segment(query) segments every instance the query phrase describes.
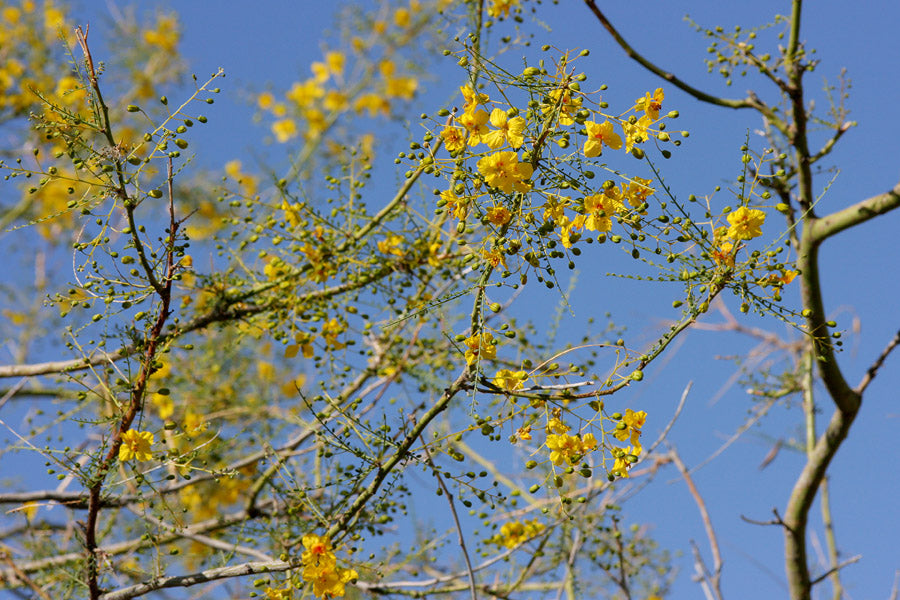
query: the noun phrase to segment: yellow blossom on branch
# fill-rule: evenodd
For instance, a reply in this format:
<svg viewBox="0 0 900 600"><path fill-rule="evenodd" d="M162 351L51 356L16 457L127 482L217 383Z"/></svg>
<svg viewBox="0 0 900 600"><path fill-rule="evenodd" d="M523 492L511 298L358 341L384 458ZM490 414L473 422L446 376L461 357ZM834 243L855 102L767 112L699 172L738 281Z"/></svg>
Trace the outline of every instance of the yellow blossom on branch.
<svg viewBox="0 0 900 600"><path fill-rule="evenodd" d="M492 359L496 357L496 347L494 344L494 338L490 332L485 332L468 337L464 342L467 347L464 355L467 365L471 365L475 362L482 359Z"/></svg>
<svg viewBox="0 0 900 600"><path fill-rule="evenodd" d="M625 142L626 148L626 152L630 152L635 144L640 144L652 137L649 128L652 121L648 116L645 115L635 120L633 115L628 122L623 123L623 128L626 137Z"/></svg>
<svg viewBox="0 0 900 600"><path fill-rule="evenodd" d="M502 248L494 248L490 251L482 250L482 258L493 267L497 268L502 265L506 269L506 260Z"/></svg>
<svg viewBox="0 0 900 600"><path fill-rule="evenodd" d="M602 154L602 150L604 145L616 150L622 148L622 141L619 135L614 132L612 123L608 121L599 124L588 120L585 125L588 134L588 138L584 145L583 153L587 157L595 157Z"/></svg>
<svg viewBox="0 0 900 600"><path fill-rule="evenodd" d="M498 534L486 541L508 548L515 548L529 539L539 534L544 530L544 525L535 519L527 521L515 521L504 524Z"/></svg>
<svg viewBox="0 0 900 600"><path fill-rule="evenodd" d="M488 8L488 15L495 18L508 17L512 7L519 5L519 0L491 0L491 4Z"/></svg>
<svg viewBox="0 0 900 600"><path fill-rule="evenodd" d="M637 462L637 458L643 449L639 446L634 447L627 447L626 449L618 451L618 455L615 459L613 468L609 471L610 475L617 476L623 478L629 478L628 470Z"/></svg>
<svg viewBox="0 0 900 600"><path fill-rule="evenodd" d="M558 434L550 434L547 436L546 445L550 451L550 459L553 464L559 466L563 464L567 464L571 465L576 463L586 454L596 448L596 440L592 433L588 433L583 436L578 435Z"/></svg>
<svg viewBox="0 0 900 600"><path fill-rule="evenodd" d="M476 106L486 104L489 100L488 95L481 93L476 93L470 84L459 88L464 98L463 112L472 112Z"/></svg>
<svg viewBox="0 0 900 600"><path fill-rule="evenodd" d="M504 225L510 221L511 217L510 211L504 206L493 206L488 208L486 212L487 219L494 225L498 227Z"/></svg>
<svg viewBox="0 0 900 600"><path fill-rule="evenodd" d="M519 163L516 152L499 152L480 158L477 164L478 169L489 186L496 188L505 193L514 191L527 192L531 187L527 180L533 175L533 169L530 163Z"/></svg>
<svg viewBox="0 0 900 600"><path fill-rule="evenodd" d="M550 101L549 105L545 105L543 109L545 113L558 110L558 121L560 125L571 125L575 123L574 116L577 111L581 109L583 100L581 96L572 97L572 91L567 88L552 90L549 95Z"/></svg>
<svg viewBox="0 0 900 600"><path fill-rule="evenodd" d="M525 119L518 116L509 119L507 112L499 108L495 108L490 115L490 123L497 129L482 136L482 141L492 149L496 149L507 143L512 147L517 149L523 145L524 141L523 131L526 125Z"/></svg>
<svg viewBox="0 0 900 600"><path fill-rule="evenodd" d="M612 217L622 205L614 196L605 192L600 194L595 194L585 197L584 202L586 214L583 222L586 229L593 231L597 231L606 232L611 230L612 226ZM619 188L610 188L607 192L613 189Z"/></svg>
<svg viewBox="0 0 900 600"><path fill-rule="evenodd" d="M468 133L468 146L475 146L483 141L483 136L489 133L489 129L486 125L489 119L488 113L481 109L466 111L456 121L463 126Z"/></svg>
<svg viewBox="0 0 900 600"><path fill-rule="evenodd" d="M470 198L468 197L459 198L453 190L448 190L441 192L440 197L445 203L445 209L447 213L456 218L461 220L466 218Z"/></svg>
<svg viewBox="0 0 900 600"><path fill-rule="evenodd" d="M152 459L151 447L154 442L154 433L145 431L128 430L122 436L118 456L119 461L127 461L133 458L139 461L148 461Z"/></svg>
<svg viewBox="0 0 900 600"><path fill-rule="evenodd" d="M275 135L277 142L284 143L297 136L298 132L296 123L293 119L285 118L274 122L271 127L272 133Z"/></svg>
<svg viewBox="0 0 900 600"><path fill-rule="evenodd" d="M313 584L313 594L322 598L344 596L346 584L358 578L356 570L337 567L336 558L328 537L308 534L301 539L304 549L301 558L303 568L302 575L304 580Z"/></svg>
<svg viewBox="0 0 900 600"><path fill-rule="evenodd" d="M639 98L635 103L635 111L644 111L646 116L653 120L657 120L659 117L659 112L661 109L661 105L664 99L664 92L662 88L657 88L652 95L648 91L643 98Z"/></svg>
<svg viewBox="0 0 900 600"><path fill-rule="evenodd" d="M727 219L730 225L728 229L727 236L734 240L748 240L762 235L761 227L765 219L765 212L755 209L749 209L744 206L742 206L728 215Z"/></svg>
<svg viewBox="0 0 900 600"><path fill-rule="evenodd" d="M630 440L633 446L640 446L639 439L641 434L641 430L645 422L647 416L645 411L634 411L631 409L627 409L625 414L620 422L624 427L615 431L615 437L621 441Z"/></svg>
<svg viewBox="0 0 900 600"><path fill-rule="evenodd" d="M267 587L264 591L266 600L291 600L293 596L291 588L289 586L284 588L275 588Z"/></svg>
<svg viewBox="0 0 900 600"><path fill-rule="evenodd" d="M452 154L458 153L465 149L466 145L466 133L462 128L451 126L445 126L441 133L441 137L448 152Z"/></svg>
<svg viewBox="0 0 900 600"><path fill-rule="evenodd" d="M524 388L524 383L528 378L528 373L525 371L513 371L505 369L498 370L493 380L493 384L502 390L507 391L514 391Z"/></svg>

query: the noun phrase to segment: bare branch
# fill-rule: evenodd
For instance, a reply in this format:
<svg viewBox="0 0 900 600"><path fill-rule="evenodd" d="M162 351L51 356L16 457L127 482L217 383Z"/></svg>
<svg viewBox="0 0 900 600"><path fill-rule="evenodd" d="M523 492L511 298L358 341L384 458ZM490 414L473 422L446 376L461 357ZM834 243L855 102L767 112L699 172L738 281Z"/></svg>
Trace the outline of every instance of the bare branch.
<svg viewBox="0 0 900 600"><path fill-rule="evenodd" d="M853 205L817 219L809 232L817 244L845 230L900 207L900 183L898 183L889 191L863 200Z"/></svg>
<svg viewBox="0 0 900 600"><path fill-rule="evenodd" d="M887 357L900 343L900 329L885 348L871 366L867 369L866 373L854 391L861 395L874 378Z"/></svg>
<svg viewBox="0 0 900 600"><path fill-rule="evenodd" d="M727 99L711 95L691 86L671 73L659 67L637 52L620 34L597 6L595 0L585 0L585 3L601 24L609 33L629 57L651 72L675 86L700 101L719 106L736 109L747 108L752 108L767 114L771 112L759 99L752 96L744 99Z"/></svg>
<svg viewBox="0 0 900 600"><path fill-rule="evenodd" d="M862 555L857 555L842 562L836 566L830 569L815 579L811 580L810 585L813 586L823 581L832 574L844 567L857 562L862 559Z"/></svg>
<svg viewBox="0 0 900 600"><path fill-rule="evenodd" d="M717 600L722 600L720 581L721 580L722 560L717 538L705 503L690 475L688 470L680 458L676 450L672 448L669 453L672 461L683 477L691 495L697 505L708 538L713 559L713 573L708 578L712 592Z"/></svg>
<svg viewBox="0 0 900 600"><path fill-rule="evenodd" d="M236 565L215 568L187 575L163 577L158 577L142 583L134 585L101 595L98 600L125 600L144 595L157 590L178 587L189 587L203 583L227 578L282 571L299 566L289 562L277 560L271 561L250 562Z"/></svg>

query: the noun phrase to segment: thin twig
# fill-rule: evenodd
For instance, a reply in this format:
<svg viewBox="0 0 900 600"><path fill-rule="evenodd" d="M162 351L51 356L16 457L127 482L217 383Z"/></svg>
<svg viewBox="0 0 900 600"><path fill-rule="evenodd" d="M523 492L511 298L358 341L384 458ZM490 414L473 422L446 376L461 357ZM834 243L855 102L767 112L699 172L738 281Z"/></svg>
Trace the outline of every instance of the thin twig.
<svg viewBox="0 0 900 600"><path fill-rule="evenodd" d="M861 395L874 378L890 352L900 344L900 329L871 366L867 370L863 378L857 386L855 391Z"/></svg>
<svg viewBox="0 0 900 600"><path fill-rule="evenodd" d="M680 458L676 450L672 448L669 453L672 461L683 477L691 495L698 507L710 546L713 559L713 574L708 578L714 595L717 600L722 600L722 596L720 582L723 563L716 535L705 503L691 477L688 470Z"/></svg>
<svg viewBox="0 0 900 600"><path fill-rule="evenodd" d="M458 517L453 496L448 489L438 468L434 463L429 448L421 434L419 438L422 443L423 450L426 456L426 462L431 467L432 471L436 477L440 488L447 499L458 536L458 542L463 555L466 566L466 571L469 579L470 593L472 600L477 600L476 584L471 560L467 549L461 524Z"/></svg>
<svg viewBox="0 0 900 600"><path fill-rule="evenodd" d="M862 555L857 555L844 561L833 567L818 577L810 581L810 585L811 587L819 583L824 580L832 574L844 567L857 562L862 559Z"/></svg>

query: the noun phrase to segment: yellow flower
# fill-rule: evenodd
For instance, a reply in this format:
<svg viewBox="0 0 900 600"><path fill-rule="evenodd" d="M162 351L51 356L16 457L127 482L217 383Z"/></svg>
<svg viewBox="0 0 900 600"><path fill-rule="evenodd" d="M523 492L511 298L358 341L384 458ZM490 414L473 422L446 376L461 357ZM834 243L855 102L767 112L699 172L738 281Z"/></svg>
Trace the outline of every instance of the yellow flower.
<svg viewBox="0 0 900 600"><path fill-rule="evenodd" d="M374 117L379 113L386 115L390 113L390 102L377 93L369 93L361 94L354 103L354 109L359 113L364 110L368 111L370 117Z"/></svg>
<svg viewBox="0 0 900 600"><path fill-rule="evenodd" d="M535 536L544 530L544 526L535 519L524 522L516 521L504 524L501 528L500 533L486 541L509 548L513 548L523 543L529 539Z"/></svg>
<svg viewBox="0 0 900 600"><path fill-rule="evenodd" d="M393 97L397 97L408 100L413 97L418 86L417 78L411 77L395 77L396 65L389 60L385 59L379 65L379 70L385 82L385 93L389 98Z"/></svg>
<svg viewBox="0 0 900 600"><path fill-rule="evenodd" d="M290 100L300 108L305 108L310 106L316 101L325 95L325 91L315 79L309 79L302 83L296 81L285 95L288 100Z"/></svg>
<svg viewBox="0 0 900 600"><path fill-rule="evenodd" d="M608 472L611 474L623 478L629 478L628 471L637 461L637 458L640 454L642 449L639 445L633 448L631 447L618 451L619 455L615 459L614 467Z"/></svg>
<svg viewBox="0 0 900 600"><path fill-rule="evenodd" d="M615 150L622 148L622 141L619 135L614 132L612 123L608 121L600 124L588 120L585 125L588 134L588 138L584 145L583 153L587 157L595 157L602 154L602 148L605 145Z"/></svg>
<svg viewBox="0 0 900 600"><path fill-rule="evenodd" d="M742 206L730 213L727 218L730 225L728 229L727 236L734 240L748 240L762 235L761 227L765 219L765 213L759 210L746 208Z"/></svg>
<svg viewBox="0 0 900 600"><path fill-rule="evenodd" d="M27 521L30 523L33 521L36 516L40 506L36 501L31 501L24 503L20 509L25 516Z"/></svg>
<svg viewBox="0 0 900 600"><path fill-rule="evenodd" d="M723 265L729 267L734 267L734 254L733 250L734 246L731 242L724 242L711 252L711 255L716 264Z"/></svg>
<svg viewBox="0 0 900 600"><path fill-rule="evenodd" d="M448 152L455 154L465 149L466 145L465 131L459 127L445 126L441 133L441 137Z"/></svg>
<svg viewBox="0 0 900 600"><path fill-rule="evenodd" d="M544 106L543 111L548 112L558 110L558 121L560 125L571 125L575 122L574 115L582 106L582 97L578 96L572 98L572 92L568 89L555 89L550 92L550 104Z"/></svg>
<svg viewBox="0 0 900 600"><path fill-rule="evenodd" d="M546 220L552 219L558 222L565 217L565 209L570 203L570 198L550 194L547 198L546 203L542 206L543 210L543 218Z"/></svg>
<svg viewBox="0 0 900 600"><path fill-rule="evenodd" d="M319 536L315 534L305 534L301 540L304 550L301 556L301 561L305 567L309 567L326 568L333 569L336 562L330 539L325 536Z"/></svg>
<svg viewBox="0 0 900 600"><path fill-rule="evenodd" d="M501 265L505 268L506 266L505 257L501 248L495 248L490 251L482 250L482 258L493 267L496 268Z"/></svg>
<svg viewBox="0 0 900 600"><path fill-rule="evenodd" d="M474 335L466 339L464 342L467 347L464 355L467 365L471 365L475 362L482 359L494 359L496 356L496 348L492 334L488 331L483 333Z"/></svg>
<svg viewBox="0 0 900 600"><path fill-rule="evenodd" d="M155 393L151 397L151 401L157 409L160 419L168 419L174 412L174 402L170 395L166 395Z"/></svg>
<svg viewBox="0 0 900 600"><path fill-rule="evenodd" d="M267 587L264 592L266 595L266 600L291 600L293 596L290 586L283 588L275 588Z"/></svg>
<svg viewBox="0 0 900 600"><path fill-rule="evenodd" d="M465 86L460 87L460 91L464 98L463 112L472 112L476 106L486 104L489 100L488 94L476 93L470 83Z"/></svg>
<svg viewBox="0 0 900 600"><path fill-rule="evenodd" d="M337 336L345 331L346 327L341 322L334 318L333 318L323 324L321 334L322 339L325 341L327 347L335 350L339 350L345 348L346 344L338 341Z"/></svg>
<svg viewBox="0 0 900 600"><path fill-rule="evenodd" d="M327 110L335 112L345 111L349 104L346 95L335 90L329 90L326 94L323 103L323 107Z"/></svg>
<svg viewBox="0 0 900 600"><path fill-rule="evenodd" d="M341 51L331 51L326 54L325 59L326 64L331 73L339 76L343 74L346 61L346 57Z"/></svg>
<svg viewBox="0 0 900 600"><path fill-rule="evenodd" d="M208 425L202 416L189 410L185 414L183 424L184 431L190 434L200 433L207 429Z"/></svg>
<svg viewBox="0 0 900 600"><path fill-rule="evenodd" d="M336 567L334 570L326 571L311 579L313 586L313 594L322 598L341 597L345 595L345 584L357 579L358 575L355 570ZM304 579L307 579L305 572L304 573Z"/></svg>
<svg viewBox="0 0 900 600"><path fill-rule="evenodd" d="M134 458L139 461L148 461L152 459L151 447L154 442L154 434L151 432L132 430L127 431L122 435L121 442L119 449L118 459L123 462Z"/></svg>
<svg viewBox="0 0 900 600"><path fill-rule="evenodd" d="M468 146L474 146L481 143L483 136L490 132L486 125L489 119L488 113L483 110L479 109L465 112L456 120L468 131Z"/></svg>
<svg viewBox="0 0 900 600"><path fill-rule="evenodd" d="M654 121L659 118L659 112L661 109L661 105L664 99L664 92L662 88L657 88L652 95L648 91L643 98L636 100L635 106L635 110L644 111L647 117Z"/></svg>
<svg viewBox="0 0 900 600"><path fill-rule="evenodd" d="M498 370L493 380L494 385L505 391L514 391L524 388L524 382L528 379L528 375L526 371L512 371L505 369Z"/></svg>
<svg viewBox="0 0 900 600"><path fill-rule="evenodd" d="M399 247L403 240L401 236L394 234L392 234L385 239L377 242L377 247L379 251L385 254L391 254L397 256L403 256L403 250Z"/></svg>
<svg viewBox="0 0 900 600"><path fill-rule="evenodd" d="M640 411L636 412L631 409L627 409L625 415L620 422L626 426L622 429L617 429L614 434L617 439L624 441L629 439L634 446L640 446L639 439L641 434L641 430L646 420L646 411Z"/></svg>
<svg viewBox="0 0 900 600"><path fill-rule="evenodd" d="M519 163L517 154L513 152L499 152L481 158L477 164L478 169L489 185L500 190L505 193L511 193L513 190L523 192L530 190L530 183L524 181L530 178L533 173L533 169L530 163Z"/></svg>
<svg viewBox="0 0 900 600"><path fill-rule="evenodd" d="M652 121L649 116L645 115L638 119L633 123L629 121L622 124L626 139L626 152L631 152L634 145L642 143L651 137L649 127Z"/></svg>
<svg viewBox="0 0 900 600"><path fill-rule="evenodd" d="M461 198L457 197L453 190L446 190L440 194L441 199L444 200L447 213L460 220L465 219L468 209L469 197L465 197Z"/></svg>
<svg viewBox="0 0 900 600"><path fill-rule="evenodd" d="M165 51L170 52L174 51L180 36L179 26L176 18L171 15L165 15L158 17L155 29L143 32L143 38L146 43L150 45L156 46Z"/></svg>
<svg viewBox="0 0 900 600"><path fill-rule="evenodd" d="M570 427L560 420L556 418L552 418L548 423L546 427L548 434L563 434L567 433L570 429Z"/></svg>
<svg viewBox="0 0 900 600"><path fill-rule="evenodd" d="M512 148L520 148L524 142L523 132L526 122L524 118L520 117L509 118L507 112L499 108L495 108L490 115L490 123L497 129L482 136L482 141L492 149L497 149L507 141Z"/></svg>
<svg viewBox="0 0 900 600"><path fill-rule="evenodd" d="M75 106L82 102L86 96L85 90L81 83L77 78L70 76L63 76L58 81L55 94L60 98L60 100L69 106Z"/></svg>
<svg viewBox="0 0 900 600"><path fill-rule="evenodd" d="M410 22L410 11L406 8L398 8L394 13L394 22L397 27L401 28L405 28L409 26Z"/></svg>
<svg viewBox="0 0 900 600"><path fill-rule="evenodd" d="M510 11L513 6L519 6L519 0L492 0L491 4L488 8L488 15L495 18L508 17Z"/></svg>
<svg viewBox="0 0 900 600"><path fill-rule="evenodd" d="M296 123L293 119L285 118L277 121L272 124L271 129L278 142L283 143L297 136L298 132Z"/></svg>
<svg viewBox="0 0 900 600"><path fill-rule="evenodd" d="M623 197L628 200L632 207L638 208L655 190L650 186L651 180L638 177L633 177L627 185L623 183Z"/></svg>
<svg viewBox="0 0 900 600"><path fill-rule="evenodd" d="M510 211L504 206L493 206L489 208L488 207L486 215L488 220L494 225L499 227L504 225L510 221L511 217Z"/></svg>
<svg viewBox="0 0 900 600"><path fill-rule="evenodd" d="M584 203L586 214L583 222L586 229L593 231L599 231L603 232L610 231L612 227L612 217L617 211L622 204L605 192L584 197ZM617 190L619 188L609 188Z"/></svg>
<svg viewBox="0 0 900 600"><path fill-rule="evenodd" d="M546 445L550 451L550 459L555 465L559 466L565 463L570 465L576 463L588 452L596 448L596 441L593 434L586 434L583 438L578 435L558 434L547 434Z"/></svg>

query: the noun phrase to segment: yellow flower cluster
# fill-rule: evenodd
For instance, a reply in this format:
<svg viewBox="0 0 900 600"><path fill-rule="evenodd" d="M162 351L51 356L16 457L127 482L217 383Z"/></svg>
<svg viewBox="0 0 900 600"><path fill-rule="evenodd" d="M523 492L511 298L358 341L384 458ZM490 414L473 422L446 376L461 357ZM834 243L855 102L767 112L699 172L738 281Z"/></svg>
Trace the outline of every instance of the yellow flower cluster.
<svg viewBox="0 0 900 600"><path fill-rule="evenodd" d="M624 449L616 449L613 454L615 461L613 467L609 472L613 476L628 478L628 471L637 461L643 450L640 441L643 426L647 416L645 411L634 411L628 408L618 424L614 436L621 441L629 440L631 445Z"/></svg>
<svg viewBox="0 0 900 600"><path fill-rule="evenodd" d="M524 383L529 377L527 371L511 371L506 369L502 369L497 371L493 381L494 385L500 389L506 391L514 391L524 388Z"/></svg>
<svg viewBox="0 0 900 600"><path fill-rule="evenodd" d="M572 465L576 463L584 456L597 448L597 441L592 433L570 435L565 433L559 434L552 434L547 434L546 445L550 452L550 459L553 464L558 466L565 464Z"/></svg>
<svg viewBox="0 0 900 600"><path fill-rule="evenodd" d="M491 543L508 548L512 548L516 547L539 534L544 530L544 526L536 518L528 521L515 521L504 524L501 528L500 533L486 540Z"/></svg>
<svg viewBox="0 0 900 600"><path fill-rule="evenodd" d="M729 267L734 267L735 255L740 241L749 240L761 236L762 232L761 228L765 220L765 213L757 209L752 209L742 206L727 215L729 226L717 228L714 233L714 245L711 256L717 264Z"/></svg>
<svg viewBox="0 0 900 600"><path fill-rule="evenodd" d="M635 177L627 182L623 182L620 188L609 181L601 193L588 195L584 199L584 213L571 217L564 210L572 204L571 198L551 195L543 206L543 215L545 219L553 219L559 230L559 237L565 247L571 247L570 237L574 231L585 229L592 231L606 232L611 231L614 216L639 207L654 190L649 186L651 180Z"/></svg>
<svg viewBox="0 0 900 600"><path fill-rule="evenodd" d="M358 575L355 570L338 567L336 563L336 558L329 538L312 534L303 535L302 542L304 550L301 556L303 579L307 582L312 583L314 595L321 598L330 597L342 597L345 593L345 585L357 579Z"/></svg>
<svg viewBox="0 0 900 600"><path fill-rule="evenodd" d="M464 355L467 365L471 365L476 362L485 359L494 359L496 356L496 347L493 336L490 332L484 332L469 337L464 341L466 348Z"/></svg>

